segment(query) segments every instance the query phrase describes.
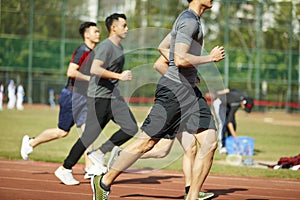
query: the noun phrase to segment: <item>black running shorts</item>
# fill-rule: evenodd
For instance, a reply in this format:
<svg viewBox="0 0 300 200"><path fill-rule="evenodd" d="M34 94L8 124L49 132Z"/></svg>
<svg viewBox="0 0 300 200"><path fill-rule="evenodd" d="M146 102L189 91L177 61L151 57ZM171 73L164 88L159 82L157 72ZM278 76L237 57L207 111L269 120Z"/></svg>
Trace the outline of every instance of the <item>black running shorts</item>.
<svg viewBox="0 0 300 200"><path fill-rule="evenodd" d="M182 84L171 80L163 76L159 81L156 91L155 96L155 102L149 114L145 120L141 128L144 132L154 139L159 139L164 138L167 136L170 138L174 138L176 134L186 130L190 133L194 133L201 129L216 129L210 109L200 91L197 87L193 87L190 85Z"/></svg>

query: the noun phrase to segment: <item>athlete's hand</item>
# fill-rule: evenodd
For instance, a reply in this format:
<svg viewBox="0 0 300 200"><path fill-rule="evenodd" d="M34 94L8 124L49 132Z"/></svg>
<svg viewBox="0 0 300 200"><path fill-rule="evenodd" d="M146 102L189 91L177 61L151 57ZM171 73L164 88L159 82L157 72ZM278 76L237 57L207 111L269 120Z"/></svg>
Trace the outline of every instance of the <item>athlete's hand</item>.
<svg viewBox="0 0 300 200"><path fill-rule="evenodd" d="M211 56L213 62L219 62L219 61L224 59L225 57L225 50L223 46L219 47L220 46L215 46L217 47L214 47L210 53L210 57Z"/></svg>
<svg viewBox="0 0 300 200"><path fill-rule="evenodd" d="M132 80L132 72L130 70L126 70L122 72L119 80L123 81L127 81Z"/></svg>

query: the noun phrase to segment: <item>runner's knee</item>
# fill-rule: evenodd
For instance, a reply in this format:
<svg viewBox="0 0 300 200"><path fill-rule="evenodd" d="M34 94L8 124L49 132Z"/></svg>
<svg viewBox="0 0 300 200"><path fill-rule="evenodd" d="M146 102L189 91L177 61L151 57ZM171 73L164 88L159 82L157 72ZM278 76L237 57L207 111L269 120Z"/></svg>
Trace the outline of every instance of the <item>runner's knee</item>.
<svg viewBox="0 0 300 200"><path fill-rule="evenodd" d="M67 136L69 132L67 131L61 130L61 129L57 132L56 136L57 134L57 138L62 138Z"/></svg>
<svg viewBox="0 0 300 200"><path fill-rule="evenodd" d="M210 151L215 151L217 149L218 145L217 141L216 141L212 143L211 146Z"/></svg>
<svg viewBox="0 0 300 200"><path fill-rule="evenodd" d="M201 145L201 148L200 157L204 157L208 155L209 154L214 153L218 146L217 138L215 132L215 130L213 134L213 132L207 134L204 139Z"/></svg>
<svg viewBox="0 0 300 200"><path fill-rule="evenodd" d="M164 148L160 149L154 152L153 155L154 158L162 158L166 157L169 153L170 152L170 148Z"/></svg>
<svg viewBox="0 0 300 200"><path fill-rule="evenodd" d="M214 152L217 148L218 146L218 142L217 138L216 133L214 130L213 132L209 134L206 136L206 140L205 143L209 146L209 150L210 152Z"/></svg>
<svg viewBox="0 0 300 200"><path fill-rule="evenodd" d="M146 141L139 147L139 152L143 154L147 152L152 149L157 142L156 140L150 139Z"/></svg>
<svg viewBox="0 0 300 200"><path fill-rule="evenodd" d="M185 154L190 157L194 158L197 152L197 146L195 142L187 149L185 149Z"/></svg>

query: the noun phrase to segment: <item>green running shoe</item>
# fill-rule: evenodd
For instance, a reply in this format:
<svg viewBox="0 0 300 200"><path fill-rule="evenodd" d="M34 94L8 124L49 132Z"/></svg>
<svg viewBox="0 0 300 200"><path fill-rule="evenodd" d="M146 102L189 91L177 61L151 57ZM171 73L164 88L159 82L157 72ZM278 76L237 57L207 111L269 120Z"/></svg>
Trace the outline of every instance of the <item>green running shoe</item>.
<svg viewBox="0 0 300 200"><path fill-rule="evenodd" d="M102 175L97 175L91 178L91 185L93 192L93 200L109 200L109 192L111 191L107 191L103 189L100 185L100 181L102 177L104 174Z"/></svg>
<svg viewBox="0 0 300 200"><path fill-rule="evenodd" d="M199 200L204 200L209 199L214 196L214 193L204 192L199 192L198 199ZM187 194L185 194L184 197L185 200L186 198Z"/></svg>
<svg viewBox="0 0 300 200"><path fill-rule="evenodd" d="M214 196L214 193L206 192L199 192L198 200L202 200L209 199Z"/></svg>

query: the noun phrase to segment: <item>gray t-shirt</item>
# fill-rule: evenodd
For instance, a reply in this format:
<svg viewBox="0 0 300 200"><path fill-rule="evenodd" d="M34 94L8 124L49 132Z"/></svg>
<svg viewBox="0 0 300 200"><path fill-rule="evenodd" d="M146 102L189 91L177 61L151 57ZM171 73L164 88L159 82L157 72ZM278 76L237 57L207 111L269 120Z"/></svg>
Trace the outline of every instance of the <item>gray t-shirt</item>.
<svg viewBox="0 0 300 200"><path fill-rule="evenodd" d="M124 61L123 47L121 46L116 46L111 40L107 39L105 39L95 48L94 52L95 54L94 59L100 60L105 63L103 64L105 65L101 66L107 70L118 73L121 73L123 69L125 59ZM106 79L93 75L91 75L87 94L89 97L110 98L115 98L119 96L120 96L119 84L118 80L112 79Z"/></svg>
<svg viewBox="0 0 300 200"><path fill-rule="evenodd" d="M194 11L187 9L180 14L176 20L174 24L171 32L170 55L170 61L168 70L165 76L177 82L184 83L188 82L190 84L194 85L196 81L197 77L197 66L193 67L183 68L179 68L175 66L174 59L174 51L176 43L182 43L186 44L190 46L189 53L197 56L201 55L202 46L203 42L203 34L200 19L198 15Z"/></svg>

